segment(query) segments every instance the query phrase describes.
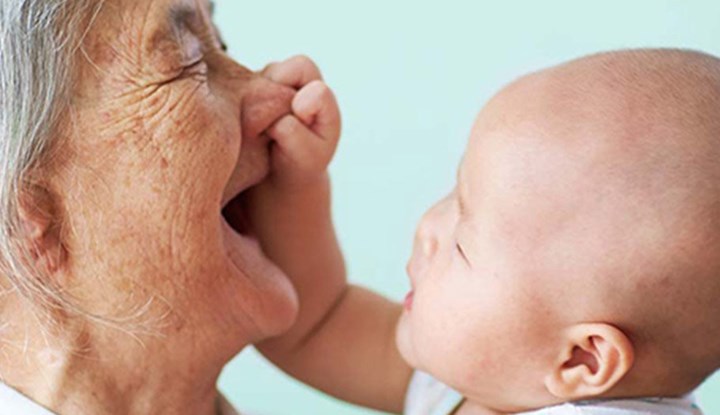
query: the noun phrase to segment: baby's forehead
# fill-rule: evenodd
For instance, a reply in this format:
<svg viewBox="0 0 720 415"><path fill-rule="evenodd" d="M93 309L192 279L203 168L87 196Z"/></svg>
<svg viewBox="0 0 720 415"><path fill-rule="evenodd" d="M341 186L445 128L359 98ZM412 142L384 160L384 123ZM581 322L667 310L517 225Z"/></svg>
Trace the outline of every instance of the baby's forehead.
<svg viewBox="0 0 720 415"><path fill-rule="evenodd" d="M460 170L461 178L476 196L484 200L496 198L510 206L523 206L522 211L532 214L542 207L556 216L557 211L573 212L583 209L586 217L602 208L606 210L596 217L613 225L632 215L653 215L670 224L681 223L689 212L698 212L696 223L710 220L708 213L720 198L720 168L715 161L720 157L720 117L715 116L720 108L720 64L708 65L705 57L692 55L689 61L700 60L704 63L689 64L673 56L663 59L652 56L632 56L591 58L527 76L505 88L481 111L474 126ZM684 73L682 82L675 79Z"/></svg>
<svg viewBox="0 0 720 415"><path fill-rule="evenodd" d="M704 152L715 149L715 138L720 128L720 62L715 58L695 53L671 51L651 53L630 51L594 56L528 75L503 88L480 112L473 129L468 151L502 156L514 152L521 156L531 152L555 151L569 157L590 153L597 157L642 158L644 153L669 158L664 152Z"/></svg>
<svg viewBox="0 0 720 415"><path fill-rule="evenodd" d="M680 115L690 117L708 114L707 107L712 106L711 115L717 111L720 92L720 59L696 52L662 51L627 51L594 55L523 76L500 90L483 109L481 116L489 127L497 125L512 125L550 121L558 123L580 122L591 123L595 120L610 128L609 120L638 121L657 121L664 115L668 122L682 122Z"/></svg>

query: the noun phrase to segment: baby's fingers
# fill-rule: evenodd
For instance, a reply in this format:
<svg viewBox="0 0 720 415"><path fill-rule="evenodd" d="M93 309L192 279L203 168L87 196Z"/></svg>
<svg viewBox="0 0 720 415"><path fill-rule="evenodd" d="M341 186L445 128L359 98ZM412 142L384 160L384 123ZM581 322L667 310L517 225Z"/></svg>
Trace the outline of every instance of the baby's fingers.
<svg viewBox="0 0 720 415"><path fill-rule="evenodd" d="M295 116L289 115L277 121L268 131L269 136L275 141L276 145L273 149L272 157L276 173L290 172L297 177L284 177L289 180L298 179L302 180L304 176L311 176L324 171L329 163L335 150L335 144L319 137Z"/></svg>
<svg viewBox="0 0 720 415"><path fill-rule="evenodd" d="M341 116L335 95L329 87L322 81L313 81L299 91L294 98L292 104L293 113L314 132L323 139L329 141L336 142L339 138L341 130Z"/></svg>
<svg viewBox="0 0 720 415"><path fill-rule="evenodd" d="M267 66L262 72L264 76L273 81L288 86L299 89L311 82L317 80L321 80L322 76L320 71L316 64L308 57L300 55L288 59L279 63L273 63Z"/></svg>

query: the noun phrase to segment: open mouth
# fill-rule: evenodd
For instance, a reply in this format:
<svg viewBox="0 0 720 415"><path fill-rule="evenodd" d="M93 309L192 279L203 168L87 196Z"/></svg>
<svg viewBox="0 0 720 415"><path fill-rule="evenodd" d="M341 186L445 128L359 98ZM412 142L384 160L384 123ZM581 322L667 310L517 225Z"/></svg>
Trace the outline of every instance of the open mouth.
<svg viewBox="0 0 720 415"><path fill-rule="evenodd" d="M238 294L242 304L239 308L247 322L255 328L261 338L279 334L288 329L294 320L297 313L297 295L293 286L288 277L264 250L261 241L262 229L254 216L263 206L256 206L255 193L270 174L269 139L262 135L247 139L237 157L234 169L227 181L219 201L215 206L219 228L219 251L230 281L238 281L239 285L231 285L243 291L237 294L234 289L228 291L229 296Z"/></svg>
<svg viewBox="0 0 720 415"><path fill-rule="evenodd" d="M249 192L265 180L269 173L269 138L263 134L257 139L267 146L249 147L242 153L238 157L236 168L229 179L221 201L221 215L230 227L239 235L254 238L255 234L251 222L249 212Z"/></svg>
<svg viewBox="0 0 720 415"><path fill-rule="evenodd" d="M235 232L243 236L255 238L255 236L252 229L247 209L247 203L245 195L247 190L240 193L227 203L222 209L221 213L225 220Z"/></svg>

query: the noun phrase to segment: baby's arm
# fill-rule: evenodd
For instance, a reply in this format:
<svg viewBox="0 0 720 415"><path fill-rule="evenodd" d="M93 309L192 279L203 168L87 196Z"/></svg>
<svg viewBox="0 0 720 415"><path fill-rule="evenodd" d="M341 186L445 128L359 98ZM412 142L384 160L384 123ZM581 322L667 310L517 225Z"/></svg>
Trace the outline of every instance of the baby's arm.
<svg viewBox="0 0 720 415"><path fill-rule="evenodd" d="M333 93L322 81L319 70L309 59L300 57L267 67L264 74L271 79L298 89L292 108L293 113L278 121L268 132L275 142L271 155L272 175L250 194L250 219L267 255L289 275L299 295L300 312L295 326L283 336L263 342L256 347L274 363L296 378L341 399L387 411L401 412L406 388L412 371L398 354L395 344L395 328L402 310L400 306L364 289L348 284L344 263L331 219L330 183L327 167L334 153L340 134L340 115Z"/></svg>

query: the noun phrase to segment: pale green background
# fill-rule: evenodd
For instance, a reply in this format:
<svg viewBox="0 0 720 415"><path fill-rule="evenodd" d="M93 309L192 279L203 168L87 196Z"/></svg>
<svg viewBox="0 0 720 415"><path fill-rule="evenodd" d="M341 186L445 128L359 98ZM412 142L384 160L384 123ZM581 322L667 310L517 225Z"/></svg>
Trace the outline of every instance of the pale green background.
<svg viewBox="0 0 720 415"><path fill-rule="evenodd" d="M587 1L355 0L218 0L217 21L235 58L251 67L259 68L269 61L300 53L310 55L318 62L339 98L345 122L341 147L333 165L335 218L352 280L367 285L395 299L401 299L408 288L404 268L415 223L426 208L449 189L474 116L485 101L504 84L523 73L578 56L609 49L646 46L689 47L720 55L720 0L678 1L643 0ZM221 389L241 408L262 415L370 414L375 413L336 402L296 383L262 361L254 351L247 351L228 366L221 380ZM703 387L700 397L708 414L720 414L720 374Z"/></svg>

